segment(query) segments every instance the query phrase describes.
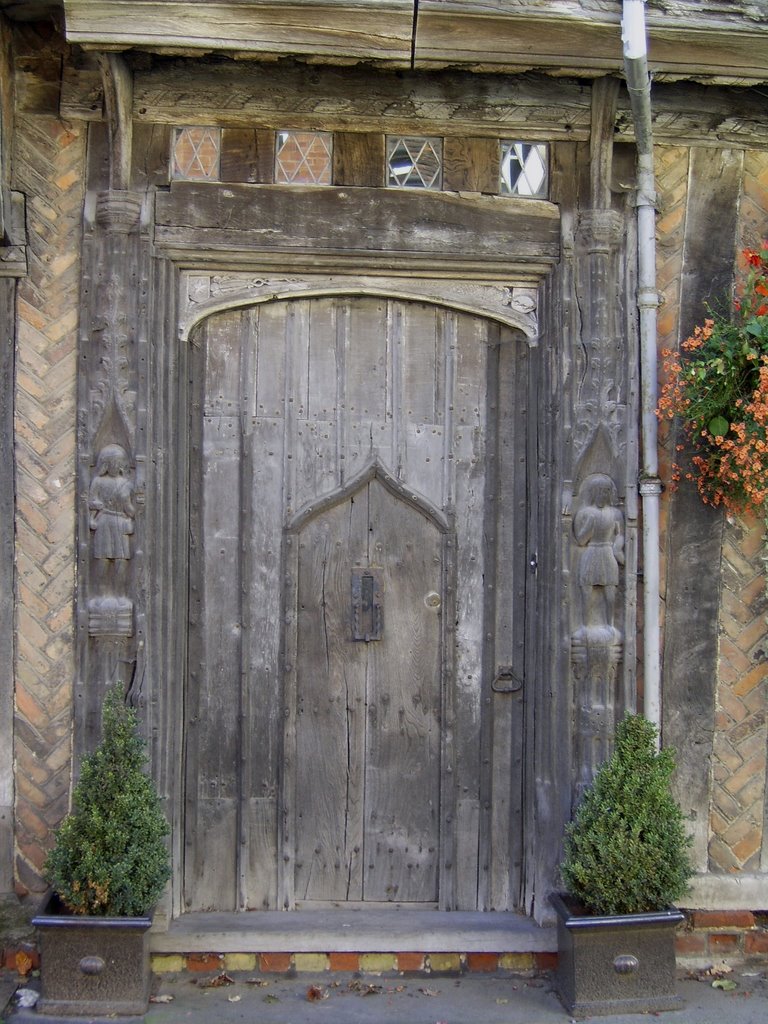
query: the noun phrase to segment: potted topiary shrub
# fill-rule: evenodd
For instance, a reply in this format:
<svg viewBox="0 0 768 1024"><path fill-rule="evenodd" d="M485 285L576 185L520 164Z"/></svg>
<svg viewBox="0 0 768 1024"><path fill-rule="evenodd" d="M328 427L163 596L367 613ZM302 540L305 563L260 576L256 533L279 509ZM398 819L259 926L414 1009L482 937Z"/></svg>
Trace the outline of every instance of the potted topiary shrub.
<svg viewBox="0 0 768 1024"><path fill-rule="evenodd" d="M80 778L73 792L72 813L63 821L45 865L45 873L53 891L42 913L33 919L40 936L41 994L38 1009L45 1013L68 1015L140 1014L146 1012L149 1000L150 970L148 935L152 909L161 895L171 872L166 844L168 828L154 784L145 771L146 749L137 729L136 713L125 704L120 687L111 687L103 704L103 734L99 747L82 761Z"/></svg>
<svg viewBox="0 0 768 1024"><path fill-rule="evenodd" d="M688 851L691 841L686 832L682 811L671 793L670 782L675 764L671 749L656 750L657 728L641 716L627 714L617 728L614 755L601 766L566 829L561 875L568 894L550 897L558 917L558 994L569 1013L580 1016L677 1009L683 1004L675 992L675 929L684 916L671 905L685 893L692 871Z"/></svg>

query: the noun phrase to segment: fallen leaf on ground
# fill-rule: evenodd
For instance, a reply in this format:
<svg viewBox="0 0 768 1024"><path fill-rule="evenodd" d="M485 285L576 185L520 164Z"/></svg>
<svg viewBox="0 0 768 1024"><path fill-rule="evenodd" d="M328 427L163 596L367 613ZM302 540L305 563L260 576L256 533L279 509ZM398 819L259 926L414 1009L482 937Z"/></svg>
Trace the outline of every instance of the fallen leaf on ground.
<svg viewBox="0 0 768 1024"><path fill-rule="evenodd" d="M241 1000L241 996L236 994L228 997L228 1001L232 1003L235 1003L240 1001Z"/></svg>
<svg viewBox="0 0 768 1024"><path fill-rule="evenodd" d="M308 988L306 996L307 1000L311 1002L321 1001L328 998L329 994L323 987L317 985L313 985Z"/></svg>
<svg viewBox="0 0 768 1024"><path fill-rule="evenodd" d="M268 980L255 978L251 978L246 980L245 984L257 987L267 987L270 983Z"/></svg>
<svg viewBox="0 0 768 1024"><path fill-rule="evenodd" d="M356 992L365 996L376 995L381 994L383 986L371 983L365 983L357 980L349 981L348 988L351 991Z"/></svg>
<svg viewBox="0 0 768 1024"><path fill-rule="evenodd" d="M435 997L439 995L439 992L436 990L428 988L420 988L419 991L422 994L426 996Z"/></svg>
<svg viewBox="0 0 768 1024"><path fill-rule="evenodd" d="M200 987L207 988L215 988L230 985L235 983L233 979L226 973L222 973L211 979L200 983Z"/></svg>
<svg viewBox="0 0 768 1024"><path fill-rule="evenodd" d="M32 969L32 959L27 953L21 950L16 953L15 961L17 973L25 979Z"/></svg>

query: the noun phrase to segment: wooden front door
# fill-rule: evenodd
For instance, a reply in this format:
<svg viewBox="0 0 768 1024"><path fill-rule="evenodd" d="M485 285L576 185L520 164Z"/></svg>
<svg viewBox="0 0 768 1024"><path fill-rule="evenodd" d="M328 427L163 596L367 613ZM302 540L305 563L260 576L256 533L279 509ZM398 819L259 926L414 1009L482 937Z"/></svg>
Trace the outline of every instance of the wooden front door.
<svg viewBox="0 0 768 1024"><path fill-rule="evenodd" d="M185 910L236 910L341 904L404 904L463 909L507 909L516 906L521 856L522 665L524 660L527 496L528 350L511 330L492 321L432 304L373 295L338 295L269 302L213 314L192 337L190 617L185 737L186 778L183 900Z"/></svg>

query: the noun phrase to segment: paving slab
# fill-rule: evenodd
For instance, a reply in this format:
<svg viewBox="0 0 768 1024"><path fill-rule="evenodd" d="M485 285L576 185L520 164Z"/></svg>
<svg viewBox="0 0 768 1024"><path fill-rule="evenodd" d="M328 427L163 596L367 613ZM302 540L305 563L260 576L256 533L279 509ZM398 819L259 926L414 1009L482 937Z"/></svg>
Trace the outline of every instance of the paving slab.
<svg viewBox="0 0 768 1024"><path fill-rule="evenodd" d="M230 972L231 983L210 986L211 976L192 977L189 973L164 975L156 978L153 1001L145 1018L118 1018L125 1024L142 1020L147 1024L566 1024L571 1019L559 1003L550 977L467 975L459 977L377 977L346 974L301 974L291 978ZM712 987L712 977L696 980L682 972L677 989L685 1001L685 1008L656 1015L665 1024L765 1024L768 1020L768 981L764 970L738 967L724 979L736 986L729 990ZM82 1018L50 1017L29 1009L9 1011L8 1024L100 1024L107 1020L115 1024L116 1018ZM608 1024L640 1024L644 1016L633 1014L595 1018Z"/></svg>

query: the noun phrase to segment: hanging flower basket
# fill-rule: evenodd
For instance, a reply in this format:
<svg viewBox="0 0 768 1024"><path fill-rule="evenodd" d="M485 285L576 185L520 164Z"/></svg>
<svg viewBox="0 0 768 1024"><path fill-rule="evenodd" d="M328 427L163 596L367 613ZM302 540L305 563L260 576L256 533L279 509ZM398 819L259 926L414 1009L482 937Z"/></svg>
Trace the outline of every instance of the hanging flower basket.
<svg viewBox="0 0 768 1024"><path fill-rule="evenodd" d="M704 502L721 507L734 514L749 512L765 516L768 502L768 241L764 241L759 250L745 249L742 253L747 270L742 294L726 312L709 309L710 316L683 342L681 355L667 350L661 352L666 377L656 413L662 421L680 416L692 454L692 468L685 476L694 481ZM679 480L680 470L676 468L674 478Z"/></svg>

